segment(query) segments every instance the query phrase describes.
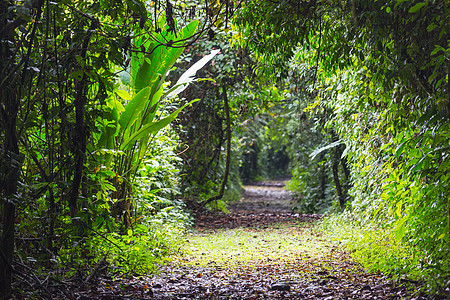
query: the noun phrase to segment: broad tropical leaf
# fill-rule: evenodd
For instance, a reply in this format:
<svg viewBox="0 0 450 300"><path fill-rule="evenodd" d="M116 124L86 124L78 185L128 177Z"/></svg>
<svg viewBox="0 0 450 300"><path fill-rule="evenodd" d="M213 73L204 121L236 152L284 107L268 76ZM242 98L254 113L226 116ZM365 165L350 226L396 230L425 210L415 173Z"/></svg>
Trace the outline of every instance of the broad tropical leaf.
<svg viewBox="0 0 450 300"><path fill-rule="evenodd" d="M338 140L325 146L315 150L310 154L311 159L314 159L318 154L322 153L322 152L334 147L339 146L337 145L343 144L342 140Z"/></svg>
<svg viewBox="0 0 450 300"><path fill-rule="evenodd" d="M167 117L156 122L152 122L144 125L136 132L129 137L125 139L120 148L120 150L125 150L129 148L134 142L146 136L157 133L161 129L170 124L186 106L190 105L195 102L199 101L199 99L196 99L183 106L177 110Z"/></svg>
<svg viewBox="0 0 450 300"><path fill-rule="evenodd" d="M119 119L119 123L121 127L124 131L128 129L135 123L138 118L140 114L147 104L147 101L150 95L150 87L146 87L133 97L130 102L126 105L125 110L121 115Z"/></svg>

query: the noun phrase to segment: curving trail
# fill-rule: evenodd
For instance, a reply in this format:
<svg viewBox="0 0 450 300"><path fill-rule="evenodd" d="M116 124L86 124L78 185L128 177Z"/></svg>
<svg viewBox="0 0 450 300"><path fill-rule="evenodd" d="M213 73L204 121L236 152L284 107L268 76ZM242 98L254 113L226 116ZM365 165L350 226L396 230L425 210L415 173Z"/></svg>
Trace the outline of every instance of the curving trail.
<svg viewBox="0 0 450 300"><path fill-rule="evenodd" d="M283 182L271 182L256 186L246 186L244 195L240 202L229 205L231 214L213 213L199 216L196 220L195 232L183 248L185 254L176 259L171 265L162 267L159 275L148 279L147 284L149 288L147 296L153 299L335 299L427 299L423 296L413 296L406 288L393 285L389 279L379 274L368 274L341 249L322 238L321 233L314 229L314 221L320 219L320 215L305 215L293 213L291 209L293 204L290 194L283 187Z"/></svg>

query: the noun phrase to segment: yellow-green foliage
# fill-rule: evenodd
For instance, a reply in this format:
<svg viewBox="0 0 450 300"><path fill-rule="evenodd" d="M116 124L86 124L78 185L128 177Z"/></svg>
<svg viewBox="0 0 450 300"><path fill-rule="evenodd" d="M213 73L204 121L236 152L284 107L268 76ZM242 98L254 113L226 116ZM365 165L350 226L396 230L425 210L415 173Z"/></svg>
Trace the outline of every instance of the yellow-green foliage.
<svg viewBox="0 0 450 300"><path fill-rule="evenodd" d="M378 228L367 226L362 226L353 221L350 215L345 213L342 215L332 215L325 218L321 225L320 225L327 238L342 245L350 251L352 257L363 265L367 269L372 272L382 271L385 274L389 274L398 279L405 277L416 280L424 277L426 271L421 268L420 261L423 260L423 254L417 249L410 246L402 240L395 238L395 232L390 228Z"/></svg>
<svg viewBox="0 0 450 300"><path fill-rule="evenodd" d="M106 260L112 265L116 267L115 270L119 273L126 273L143 274L156 271L157 266L169 260L169 256L178 248L185 229L184 223L175 220L167 221L159 218L155 218L146 224L139 224L122 235L114 232L95 235L89 243L92 247L91 251L97 257L106 256Z"/></svg>

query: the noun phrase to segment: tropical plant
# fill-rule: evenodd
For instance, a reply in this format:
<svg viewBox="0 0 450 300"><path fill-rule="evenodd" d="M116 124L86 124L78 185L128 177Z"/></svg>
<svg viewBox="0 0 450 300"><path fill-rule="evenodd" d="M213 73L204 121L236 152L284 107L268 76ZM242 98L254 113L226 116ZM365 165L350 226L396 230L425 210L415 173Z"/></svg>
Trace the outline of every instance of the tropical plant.
<svg viewBox="0 0 450 300"><path fill-rule="evenodd" d="M130 70L131 84L127 90L117 88L107 100L106 110L103 116L103 131L97 145L98 149L103 153L102 161L107 169L111 168L115 174L112 200L117 202L117 214L122 216L125 227L129 226L130 195L133 181L145 155L151 143L151 139L158 131L172 122L185 107L197 101L193 100L172 112L168 116L157 118L158 107L165 101L170 101L186 88L194 79L196 72L212 59L220 50L214 50L193 65L181 75L176 83L171 88L165 88L165 82L167 75L174 64L184 50L183 44L175 42L169 46L163 45L156 41L177 39L183 41L192 36L198 25L198 21L193 21L177 32L172 31L170 26L163 26L165 21L162 17L160 23L162 29L153 42L145 33L137 31L134 47L143 50L133 54L131 58ZM124 107L118 97L127 103Z"/></svg>
<svg viewBox="0 0 450 300"><path fill-rule="evenodd" d="M10 295L15 248L26 264L28 260L53 266L59 253L67 259L61 260L69 263L79 259L89 262L89 254L72 245L87 248L86 241L99 228L115 233L120 223L110 212L115 210L114 199L128 200L140 162L147 158L145 153L157 131L174 118L182 105L162 105L166 99L173 102L173 97L193 79L195 67L171 89L165 86L165 76L183 50L196 36L191 37L197 27L196 21L178 31L170 0L163 7L158 2L151 4L137 1L35 1L3 2L0 6L0 146L1 241L0 278L0 298ZM128 67L133 81L126 93L118 86L117 79ZM158 18L165 13L167 17Z"/></svg>

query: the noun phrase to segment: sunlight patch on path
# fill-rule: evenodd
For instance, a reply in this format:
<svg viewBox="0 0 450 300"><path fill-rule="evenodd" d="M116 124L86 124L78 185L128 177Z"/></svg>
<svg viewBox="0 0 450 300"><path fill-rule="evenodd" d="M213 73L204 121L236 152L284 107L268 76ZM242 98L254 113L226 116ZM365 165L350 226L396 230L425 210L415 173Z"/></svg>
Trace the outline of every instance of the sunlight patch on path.
<svg viewBox="0 0 450 300"><path fill-rule="evenodd" d="M263 229L247 228L239 228L206 233L199 233L188 235L186 242L180 250L184 255L178 257L174 260L181 265L190 265L200 267L215 267L220 266L230 268L241 266L258 266L262 264L282 264L305 261L320 260L328 256L333 249L321 238L321 235L310 227L303 227L288 225L277 225L272 227Z"/></svg>

